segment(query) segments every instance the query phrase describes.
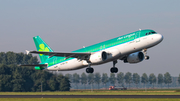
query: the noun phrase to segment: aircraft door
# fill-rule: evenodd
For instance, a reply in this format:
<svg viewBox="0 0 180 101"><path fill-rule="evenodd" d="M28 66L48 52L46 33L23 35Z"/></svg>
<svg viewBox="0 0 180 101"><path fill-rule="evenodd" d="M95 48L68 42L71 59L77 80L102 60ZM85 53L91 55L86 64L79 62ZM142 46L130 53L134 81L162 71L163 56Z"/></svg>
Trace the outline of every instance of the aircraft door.
<svg viewBox="0 0 180 101"><path fill-rule="evenodd" d="M137 31L139 32L136 32L135 39L136 37L136 42L140 42L140 33L142 32Z"/></svg>

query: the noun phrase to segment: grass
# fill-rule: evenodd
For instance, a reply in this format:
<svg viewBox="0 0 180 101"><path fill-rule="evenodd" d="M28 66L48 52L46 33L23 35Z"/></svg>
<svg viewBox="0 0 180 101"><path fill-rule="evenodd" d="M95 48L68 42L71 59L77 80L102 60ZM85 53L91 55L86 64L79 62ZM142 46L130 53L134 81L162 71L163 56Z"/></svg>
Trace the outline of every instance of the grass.
<svg viewBox="0 0 180 101"><path fill-rule="evenodd" d="M144 98L0 98L0 101L120 101L118 100L125 101L133 101L131 100L136 101L180 101L180 99L172 98L171 99L165 98L146 98L148 99Z"/></svg>
<svg viewBox="0 0 180 101"><path fill-rule="evenodd" d="M0 92L0 95L180 95L180 91L176 89L148 89L147 91L141 90L128 90L124 91L118 90L111 91L107 90L96 90L92 91L88 90L75 90L63 92L58 91L54 92Z"/></svg>

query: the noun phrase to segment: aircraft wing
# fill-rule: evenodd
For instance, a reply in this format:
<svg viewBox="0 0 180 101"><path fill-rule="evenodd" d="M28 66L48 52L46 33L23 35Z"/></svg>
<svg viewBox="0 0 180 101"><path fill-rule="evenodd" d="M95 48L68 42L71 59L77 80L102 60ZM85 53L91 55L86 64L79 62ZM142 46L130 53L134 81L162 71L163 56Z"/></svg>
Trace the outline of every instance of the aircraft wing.
<svg viewBox="0 0 180 101"><path fill-rule="evenodd" d="M82 59L82 60L86 58L88 58L86 57L92 54L90 53L84 53L74 52L70 53L56 52L50 52L36 51L27 51L27 53L31 53L40 54L48 55L50 57L48 58L55 56L66 57L66 59L69 58L75 58Z"/></svg>

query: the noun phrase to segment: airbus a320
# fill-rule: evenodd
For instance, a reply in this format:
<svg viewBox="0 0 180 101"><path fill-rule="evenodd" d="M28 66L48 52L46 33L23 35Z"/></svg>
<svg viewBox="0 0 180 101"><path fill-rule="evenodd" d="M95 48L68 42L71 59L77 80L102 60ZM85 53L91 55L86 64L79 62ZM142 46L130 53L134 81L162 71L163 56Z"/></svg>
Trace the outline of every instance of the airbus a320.
<svg viewBox="0 0 180 101"><path fill-rule="evenodd" d="M27 53L30 53L39 54L39 55L41 62L40 64L26 65L20 65L23 66L34 66L36 70L40 70L59 71L63 71L74 70L83 68L87 67L86 70L87 73L94 73L94 69L90 66L103 64L108 62L112 62L112 68L110 68L110 72L113 73L117 73L119 69L115 66L117 62L117 60L121 60L125 63L131 63L129 64L138 63L144 60L148 60L150 58L147 54L147 49L152 47L158 44L163 40L163 36L153 30L148 29L146 30L140 30L121 36L112 39L99 43L86 47L70 52L55 52L38 36L33 37L34 42L37 49L37 51L27 51Z"/></svg>

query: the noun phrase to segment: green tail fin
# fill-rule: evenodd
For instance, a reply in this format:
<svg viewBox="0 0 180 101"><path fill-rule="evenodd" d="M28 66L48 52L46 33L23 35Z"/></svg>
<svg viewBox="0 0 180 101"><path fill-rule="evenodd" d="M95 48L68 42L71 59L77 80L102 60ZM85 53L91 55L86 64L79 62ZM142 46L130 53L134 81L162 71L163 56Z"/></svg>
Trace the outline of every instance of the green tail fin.
<svg viewBox="0 0 180 101"><path fill-rule="evenodd" d="M33 37L34 42L37 49L37 51L42 51L49 52L53 52L53 50L39 37L41 36L35 36L37 37ZM44 54L39 54L40 59L43 64L47 59L49 56L43 55Z"/></svg>

